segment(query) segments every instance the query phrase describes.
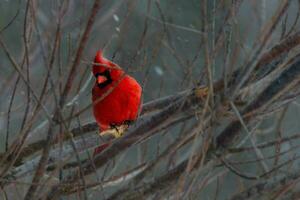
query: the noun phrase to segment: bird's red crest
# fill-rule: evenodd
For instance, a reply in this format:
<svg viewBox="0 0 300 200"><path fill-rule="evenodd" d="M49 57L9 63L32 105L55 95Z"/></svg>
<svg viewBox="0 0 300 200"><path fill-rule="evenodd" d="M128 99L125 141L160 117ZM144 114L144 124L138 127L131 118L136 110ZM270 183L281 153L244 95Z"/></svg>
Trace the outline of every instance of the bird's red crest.
<svg viewBox="0 0 300 200"><path fill-rule="evenodd" d="M111 67L115 67L115 64L110 61L103 56L103 52L104 51L100 50L99 51L98 50L94 59L94 63L97 63L93 65L93 73L95 74L100 73L104 71L108 68Z"/></svg>

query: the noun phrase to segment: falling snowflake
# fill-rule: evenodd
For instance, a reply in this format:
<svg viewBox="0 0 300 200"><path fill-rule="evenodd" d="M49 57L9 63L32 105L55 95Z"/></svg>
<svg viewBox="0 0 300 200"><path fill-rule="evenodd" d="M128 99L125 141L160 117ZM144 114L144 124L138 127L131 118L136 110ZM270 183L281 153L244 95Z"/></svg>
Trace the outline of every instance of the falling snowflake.
<svg viewBox="0 0 300 200"><path fill-rule="evenodd" d="M119 17L115 14L114 13L113 17L116 22L119 22Z"/></svg>
<svg viewBox="0 0 300 200"><path fill-rule="evenodd" d="M162 69L160 68L162 67L156 66L155 65L154 69L156 73L160 76L162 76L164 73Z"/></svg>

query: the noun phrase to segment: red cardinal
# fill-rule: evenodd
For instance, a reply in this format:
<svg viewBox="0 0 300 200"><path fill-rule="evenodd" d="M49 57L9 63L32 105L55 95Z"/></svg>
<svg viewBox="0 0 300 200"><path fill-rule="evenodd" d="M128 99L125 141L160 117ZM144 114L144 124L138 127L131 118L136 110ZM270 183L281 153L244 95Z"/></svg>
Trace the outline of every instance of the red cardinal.
<svg viewBox="0 0 300 200"><path fill-rule="evenodd" d="M92 91L93 111L96 120L100 128L100 132L106 130L115 126L126 124L135 120L138 116L140 110L142 90L138 82L132 77L128 75L116 64L106 59L103 55L102 51L98 51L94 59L93 72L96 80ZM103 148L102 146L98 147L95 151L102 151L107 145Z"/></svg>

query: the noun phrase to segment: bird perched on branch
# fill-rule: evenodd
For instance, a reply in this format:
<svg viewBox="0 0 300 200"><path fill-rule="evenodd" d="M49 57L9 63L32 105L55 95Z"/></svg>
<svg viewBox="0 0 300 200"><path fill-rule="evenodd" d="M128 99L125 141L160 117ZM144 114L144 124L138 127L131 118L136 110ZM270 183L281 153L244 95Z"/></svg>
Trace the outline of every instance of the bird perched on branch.
<svg viewBox="0 0 300 200"><path fill-rule="evenodd" d="M123 133L126 128L129 124L137 119L140 109L141 103L142 89L138 82L132 77L126 74L118 65L107 59L103 56L103 53L100 49L96 54L92 70L95 78L95 82L94 86L92 90L93 113L97 122L99 126L100 131L100 135L105 132L113 135L116 137L120 137ZM112 131L106 131L110 129L115 129Z"/></svg>

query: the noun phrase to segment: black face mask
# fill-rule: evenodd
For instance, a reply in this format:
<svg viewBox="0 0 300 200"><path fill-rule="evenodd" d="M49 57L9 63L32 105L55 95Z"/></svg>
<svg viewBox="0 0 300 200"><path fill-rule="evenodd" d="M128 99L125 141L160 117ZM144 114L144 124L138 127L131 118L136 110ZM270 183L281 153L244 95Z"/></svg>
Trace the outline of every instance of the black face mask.
<svg viewBox="0 0 300 200"><path fill-rule="evenodd" d="M101 83L98 83L98 87L102 89L103 88L104 88L108 85L112 83L112 79L110 73L110 71L108 70L106 70L103 72L95 74L96 80L98 76L102 76L106 77L107 80Z"/></svg>

